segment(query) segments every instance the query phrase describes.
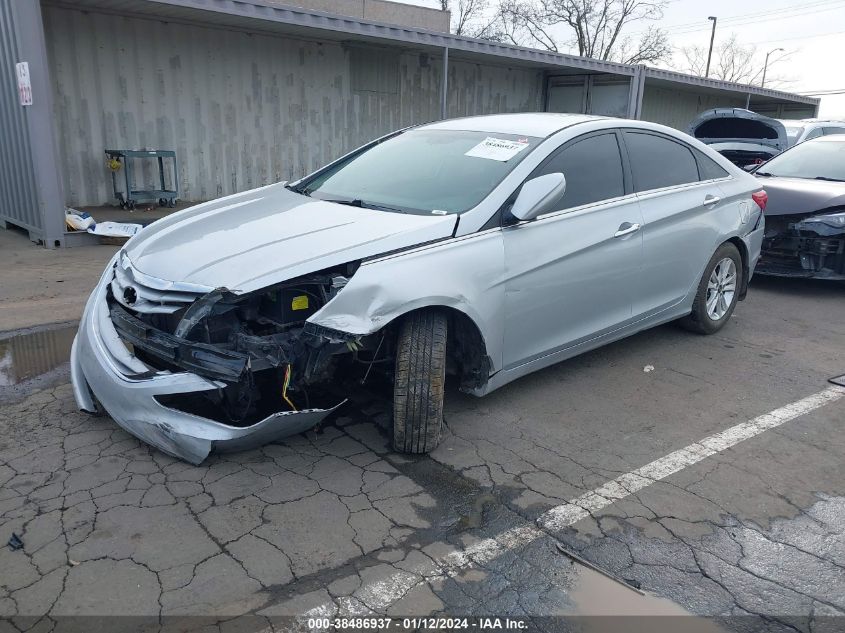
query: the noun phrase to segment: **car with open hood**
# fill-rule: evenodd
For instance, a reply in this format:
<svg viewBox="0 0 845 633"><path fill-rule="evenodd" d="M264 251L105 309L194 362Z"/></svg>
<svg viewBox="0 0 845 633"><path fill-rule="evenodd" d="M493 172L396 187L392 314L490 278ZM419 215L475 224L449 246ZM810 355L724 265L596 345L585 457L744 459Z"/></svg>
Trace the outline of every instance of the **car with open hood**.
<svg viewBox="0 0 845 633"><path fill-rule="evenodd" d="M704 143L709 145L736 165L741 167L761 163L784 151L789 145L786 129L782 122L756 113L746 109L736 108L717 108L703 112L690 123L688 130L689 134Z"/></svg>
<svg viewBox="0 0 845 633"><path fill-rule="evenodd" d="M70 356L74 394L81 410L108 412L120 426L163 451L196 464L210 453L258 446L315 427L365 383L380 376L392 382L394 448L417 454L434 449L440 438L446 375L465 391L480 397L526 374L649 327L677 319L701 334L716 332L727 322L755 267L764 228L760 210L766 199L758 181L701 143L673 129L645 122L577 115L527 113L454 119L405 129L372 141L298 181L271 185L194 206L150 225L131 239L109 263L87 304Z"/></svg>
<svg viewBox="0 0 845 633"><path fill-rule="evenodd" d="M758 177L768 193L768 203L765 210L766 230L758 269L761 274L839 280L845 279L845 134L821 137L801 143L757 168L753 173Z"/></svg>

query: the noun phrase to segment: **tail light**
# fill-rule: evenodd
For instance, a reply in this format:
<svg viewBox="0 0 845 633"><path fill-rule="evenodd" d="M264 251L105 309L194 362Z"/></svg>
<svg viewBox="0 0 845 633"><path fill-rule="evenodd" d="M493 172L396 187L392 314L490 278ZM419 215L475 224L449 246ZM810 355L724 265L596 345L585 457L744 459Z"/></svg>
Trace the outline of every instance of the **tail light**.
<svg viewBox="0 0 845 633"><path fill-rule="evenodd" d="M752 200L758 205L761 210L761 212L765 210L766 206L767 206L768 196L765 190L762 190L757 192L752 193Z"/></svg>

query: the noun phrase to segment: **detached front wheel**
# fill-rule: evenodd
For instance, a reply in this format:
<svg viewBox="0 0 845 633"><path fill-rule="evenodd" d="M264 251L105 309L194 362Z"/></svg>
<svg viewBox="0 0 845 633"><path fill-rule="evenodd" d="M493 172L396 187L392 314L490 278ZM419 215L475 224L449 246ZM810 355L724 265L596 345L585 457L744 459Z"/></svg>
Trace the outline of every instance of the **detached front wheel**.
<svg viewBox="0 0 845 633"><path fill-rule="evenodd" d="M401 326L398 337L394 384L394 404L393 441L394 449L401 452L418 454L431 452L440 442L443 414L448 320L444 312L437 310L422 310L408 315Z"/></svg>

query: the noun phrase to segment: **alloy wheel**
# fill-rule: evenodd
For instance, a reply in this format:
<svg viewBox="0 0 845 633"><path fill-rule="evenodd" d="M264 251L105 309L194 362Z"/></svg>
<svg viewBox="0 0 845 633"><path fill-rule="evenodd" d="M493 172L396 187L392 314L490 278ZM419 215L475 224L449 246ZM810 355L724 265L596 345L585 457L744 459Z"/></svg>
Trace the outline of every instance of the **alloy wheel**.
<svg viewBox="0 0 845 633"><path fill-rule="evenodd" d="M727 313L732 304L736 290L737 278L737 272L735 262L730 258L723 258L714 267L709 278L707 288L706 307L708 316L715 321L721 320Z"/></svg>

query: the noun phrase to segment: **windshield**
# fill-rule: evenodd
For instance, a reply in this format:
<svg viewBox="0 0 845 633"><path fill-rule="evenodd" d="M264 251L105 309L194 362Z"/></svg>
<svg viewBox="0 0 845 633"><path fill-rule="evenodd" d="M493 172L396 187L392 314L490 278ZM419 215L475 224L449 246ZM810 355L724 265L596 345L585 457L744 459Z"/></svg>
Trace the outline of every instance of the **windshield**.
<svg viewBox="0 0 845 633"><path fill-rule="evenodd" d="M845 180L845 138L841 141L811 141L799 144L787 151L771 159L759 170L760 175L833 180Z"/></svg>
<svg viewBox="0 0 845 633"><path fill-rule="evenodd" d="M295 190L322 199L389 211L422 214L447 214L462 213L474 207L490 193L502 180L542 139L515 135L470 131L419 129L403 133L389 139L340 164L311 180L305 179Z"/></svg>

